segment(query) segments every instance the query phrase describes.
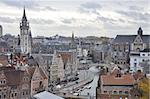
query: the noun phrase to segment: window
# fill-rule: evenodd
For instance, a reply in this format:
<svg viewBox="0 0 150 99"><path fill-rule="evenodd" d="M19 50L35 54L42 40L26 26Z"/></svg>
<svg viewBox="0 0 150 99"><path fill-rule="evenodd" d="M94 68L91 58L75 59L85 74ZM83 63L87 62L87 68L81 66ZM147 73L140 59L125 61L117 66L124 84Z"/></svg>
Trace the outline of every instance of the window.
<svg viewBox="0 0 150 99"><path fill-rule="evenodd" d="M117 94L117 91L114 91L114 94Z"/></svg>
<svg viewBox="0 0 150 99"><path fill-rule="evenodd" d="M122 91L119 91L119 94L122 94Z"/></svg>
<svg viewBox="0 0 150 99"><path fill-rule="evenodd" d="M128 94L128 91L125 91L125 94Z"/></svg>
<svg viewBox="0 0 150 99"><path fill-rule="evenodd" d="M142 56L145 56L145 54L142 54Z"/></svg>
<svg viewBox="0 0 150 99"><path fill-rule="evenodd" d="M3 83L5 84L6 81L4 79Z"/></svg>
<svg viewBox="0 0 150 99"><path fill-rule="evenodd" d="M15 93L15 96L17 96L17 93Z"/></svg>
<svg viewBox="0 0 150 99"><path fill-rule="evenodd" d="M107 91L104 91L104 93L107 93Z"/></svg>
<svg viewBox="0 0 150 99"><path fill-rule="evenodd" d="M134 63L134 67L136 67L137 63Z"/></svg>
<svg viewBox="0 0 150 99"><path fill-rule="evenodd" d="M13 97L13 93L11 96Z"/></svg>
<svg viewBox="0 0 150 99"><path fill-rule="evenodd" d="M142 59L142 63L143 62L146 60Z"/></svg>
<svg viewBox="0 0 150 99"><path fill-rule="evenodd" d="M26 91L26 95L28 95L28 91Z"/></svg>
<svg viewBox="0 0 150 99"><path fill-rule="evenodd" d="M136 59L133 60L136 61Z"/></svg>

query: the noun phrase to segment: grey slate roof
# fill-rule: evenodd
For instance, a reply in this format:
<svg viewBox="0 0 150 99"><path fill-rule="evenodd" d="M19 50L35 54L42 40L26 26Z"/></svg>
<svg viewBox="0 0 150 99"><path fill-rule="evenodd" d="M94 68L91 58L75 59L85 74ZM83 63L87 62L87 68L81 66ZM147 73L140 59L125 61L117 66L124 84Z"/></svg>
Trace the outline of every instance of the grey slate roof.
<svg viewBox="0 0 150 99"><path fill-rule="evenodd" d="M142 37L141 37L145 44L146 43L150 43L150 35L142 35Z"/></svg>
<svg viewBox="0 0 150 99"><path fill-rule="evenodd" d="M5 42L1 42L0 40L0 47L4 47L7 48L8 46L9 45Z"/></svg>
<svg viewBox="0 0 150 99"><path fill-rule="evenodd" d="M137 35L117 35L113 42L116 43L126 43L126 42L130 43L134 42L135 39ZM141 37L144 43L149 43L150 41L150 35L142 35Z"/></svg>

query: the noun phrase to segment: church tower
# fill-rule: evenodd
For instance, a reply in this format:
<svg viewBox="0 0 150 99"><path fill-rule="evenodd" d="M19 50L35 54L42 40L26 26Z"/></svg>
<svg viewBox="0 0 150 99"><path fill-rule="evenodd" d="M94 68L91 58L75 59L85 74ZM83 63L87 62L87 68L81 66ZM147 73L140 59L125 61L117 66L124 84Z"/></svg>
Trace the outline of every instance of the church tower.
<svg viewBox="0 0 150 99"><path fill-rule="evenodd" d="M70 45L71 49L76 49L77 48L75 40L74 33L72 32L71 44Z"/></svg>
<svg viewBox="0 0 150 99"><path fill-rule="evenodd" d="M25 9L25 7L23 11L23 16L21 21L20 24L20 38L21 52L25 54L31 53L32 45L32 40L31 31L29 25L29 23L26 16Z"/></svg>
<svg viewBox="0 0 150 99"><path fill-rule="evenodd" d="M139 27L138 31L138 35L142 36L143 35L143 31L141 27Z"/></svg>

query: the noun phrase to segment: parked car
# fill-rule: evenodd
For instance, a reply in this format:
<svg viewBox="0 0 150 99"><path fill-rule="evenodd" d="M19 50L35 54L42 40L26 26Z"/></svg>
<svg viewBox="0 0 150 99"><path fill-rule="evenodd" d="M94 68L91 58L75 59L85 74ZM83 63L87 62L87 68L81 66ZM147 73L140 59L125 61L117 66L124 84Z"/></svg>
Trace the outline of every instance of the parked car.
<svg viewBox="0 0 150 99"><path fill-rule="evenodd" d="M79 96L79 93L75 93L72 95Z"/></svg>
<svg viewBox="0 0 150 99"><path fill-rule="evenodd" d="M91 86L85 86L85 89L91 89Z"/></svg>

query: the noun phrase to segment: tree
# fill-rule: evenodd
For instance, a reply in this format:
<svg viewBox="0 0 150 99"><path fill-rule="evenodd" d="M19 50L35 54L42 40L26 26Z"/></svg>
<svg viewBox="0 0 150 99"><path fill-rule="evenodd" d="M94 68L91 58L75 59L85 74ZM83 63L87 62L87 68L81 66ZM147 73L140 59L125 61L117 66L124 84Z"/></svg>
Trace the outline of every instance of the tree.
<svg viewBox="0 0 150 99"><path fill-rule="evenodd" d="M146 78L143 78L139 83L139 88L142 92L142 96L141 99L149 99L150 85L150 79Z"/></svg>

